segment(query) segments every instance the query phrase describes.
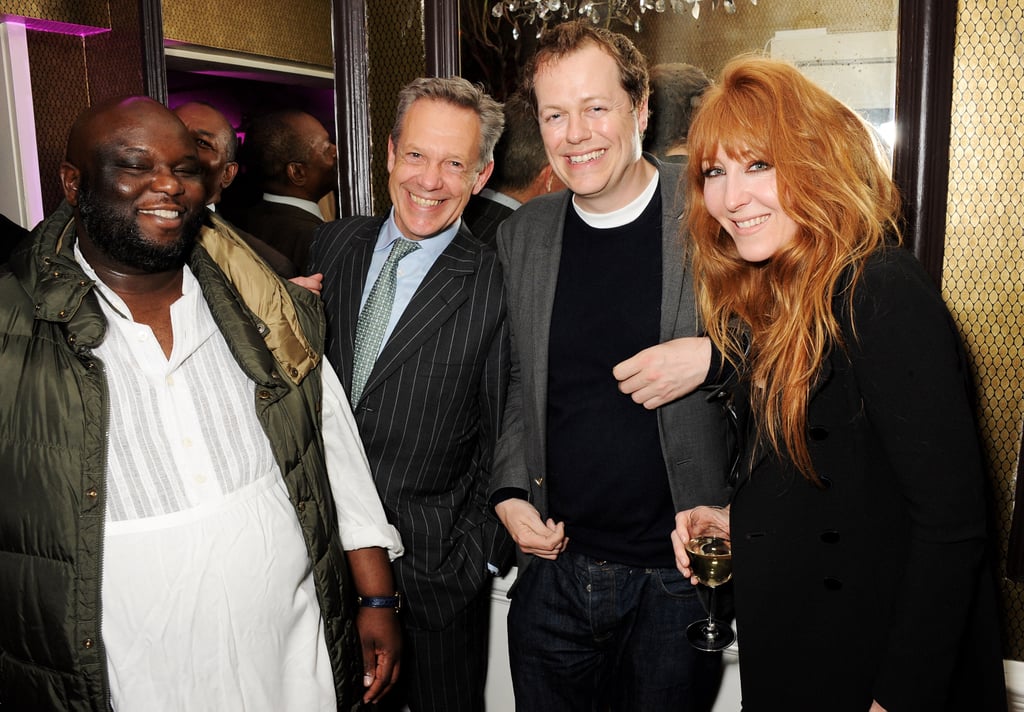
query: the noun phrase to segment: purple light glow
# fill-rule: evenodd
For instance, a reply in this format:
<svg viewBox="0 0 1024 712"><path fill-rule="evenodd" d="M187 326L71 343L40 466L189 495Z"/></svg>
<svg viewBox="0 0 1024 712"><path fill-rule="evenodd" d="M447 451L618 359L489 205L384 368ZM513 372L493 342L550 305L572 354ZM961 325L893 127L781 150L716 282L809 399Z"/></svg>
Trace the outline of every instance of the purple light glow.
<svg viewBox="0 0 1024 712"><path fill-rule="evenodd" d="M0 16L0 21L8 23L20 23L27 29L35 31L83 37L102 33L110 32L110 28L87 26L37 18L25 17L4 14Z"/></svg>

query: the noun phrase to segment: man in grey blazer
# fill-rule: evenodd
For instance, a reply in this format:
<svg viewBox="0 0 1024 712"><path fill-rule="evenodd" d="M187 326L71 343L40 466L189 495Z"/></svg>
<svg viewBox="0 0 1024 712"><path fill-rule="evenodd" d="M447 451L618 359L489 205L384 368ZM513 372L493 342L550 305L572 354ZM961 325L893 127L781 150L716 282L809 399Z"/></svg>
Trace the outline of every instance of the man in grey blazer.
<svg viewBox="0 0 1024 712"><path fill-rule="evenodd" d="M389 190L393 208L387 217L355 217L328 223L319 230L312 251L312 268L324 274L323 296L328 320L328 354L349 394L355 417L386 513L403 537L405 556L395 562L396 581L404 597L401 613L405 637L399 690L381 702L377 709L448 712L479 712L483 707L491 576L511 565L512 542L489 508L486 497L509 374L509 352L502 279L496 253L475 238L462 224L461 215L470 195L480 191L493 169L492 153L504 125L500 105L464 79L417 79L403 89L388 146ZM394 274L392 304L378 310L388 273ZM367 346L371 323L386 324L379 346Z"/></svg>
<svg viewBox="0 0 1024 712"><path fill-rule="evenodd" d="M641 136L647 121L648 78L644 59L626 37L582 22L563 23L545 33L525 73L525 86L535 104L549 162L570 191L535 198L499 226L497 245L505 275L513 344L512 376L490 499L520 549L518 579L512 590L508 624L513 683L518 710L708 710L720 675L720 655L692 650L685 636L686 625L706 615L694 587L676 570L670 537L675 527L675 514L699 502L718 506L727 503L727 423L721 410L695 389L708 378L713 354L707 338L701 338L680 224L679 169L641 154Z"/></svg>

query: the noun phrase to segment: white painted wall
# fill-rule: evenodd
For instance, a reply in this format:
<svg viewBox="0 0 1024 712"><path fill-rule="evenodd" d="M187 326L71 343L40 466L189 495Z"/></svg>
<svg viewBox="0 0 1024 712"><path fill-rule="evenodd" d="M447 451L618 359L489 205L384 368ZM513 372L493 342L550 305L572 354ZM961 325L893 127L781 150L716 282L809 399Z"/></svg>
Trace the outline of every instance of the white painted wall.
<svg viewBox="0 0 1024 712"><path fill-rule="evenodd" d="M0 212L24 227L31 228L43 218L43 211L30 76L25 27L19 20L0 21L0 96L3 102L0 106L0 187Z"/></svg>

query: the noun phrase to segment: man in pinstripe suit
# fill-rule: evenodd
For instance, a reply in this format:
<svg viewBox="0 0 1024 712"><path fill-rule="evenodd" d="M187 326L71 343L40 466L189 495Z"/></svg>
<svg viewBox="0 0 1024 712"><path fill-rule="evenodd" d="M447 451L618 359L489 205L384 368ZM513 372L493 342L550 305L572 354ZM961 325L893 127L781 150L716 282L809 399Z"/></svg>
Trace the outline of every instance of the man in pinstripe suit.
<svg viewBox="0 0 1024 712"><path fill-rule="evenodd" d="M351 397L354 413L387 515L402 535L407 553L395 563L396 582L404 595L402 618L405 637L400 688L381 703L383 710L399 709L406 703L413 712L479 712L484 708L490 575L508 567L512 543L486 504L491 462L507 386L509 357L502 278L496 255L462 226L461 215L470 195L480 191L493 169L492 151L504 125L500 105L464 79L417 79L403 89L388 146L389 192L394 207L387 217L352 217L320 227L312 251L311 269L324 273L323 297L328 319L328 353ZM352 385L360 313L398 241L412 241L418 248L400 258L390 316L376 360L363 384Z"/></svg>

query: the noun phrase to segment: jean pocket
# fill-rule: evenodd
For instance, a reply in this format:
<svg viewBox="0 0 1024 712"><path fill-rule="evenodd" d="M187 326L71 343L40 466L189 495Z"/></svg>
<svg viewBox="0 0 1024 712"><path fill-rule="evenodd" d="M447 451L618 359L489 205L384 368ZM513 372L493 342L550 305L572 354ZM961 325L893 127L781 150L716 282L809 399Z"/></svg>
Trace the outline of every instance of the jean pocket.
<svg viewBox="0 0 1024 712"><path fill-rule="evenodd" d="M671 597L681 599L695 599L697 596L697 588L675 568L661 568L659 569L650 569L649 574L657 578L661 592Z"/></svg>

